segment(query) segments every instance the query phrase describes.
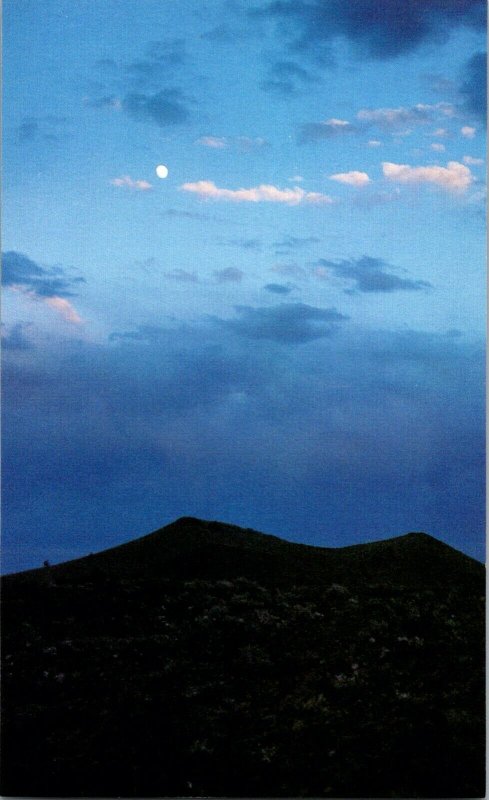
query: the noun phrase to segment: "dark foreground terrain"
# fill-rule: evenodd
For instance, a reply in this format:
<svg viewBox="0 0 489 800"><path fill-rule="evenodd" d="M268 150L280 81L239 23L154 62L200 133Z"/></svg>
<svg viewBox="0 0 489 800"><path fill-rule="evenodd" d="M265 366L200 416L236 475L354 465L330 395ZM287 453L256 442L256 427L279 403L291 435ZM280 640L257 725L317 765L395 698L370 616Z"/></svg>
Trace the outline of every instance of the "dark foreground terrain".
<svg viewBox="0 0 489 800"><path fill-rule="evenodd" d="M307 547L227 525L184 518L161 530L123 546L73 562L9 576L3 580L3 735L1 795L8 796L114 796L136 797L190 795L258 797L480 797L484 792L484 566L425 534L415 533L381 542L337 549Z"/></svg>

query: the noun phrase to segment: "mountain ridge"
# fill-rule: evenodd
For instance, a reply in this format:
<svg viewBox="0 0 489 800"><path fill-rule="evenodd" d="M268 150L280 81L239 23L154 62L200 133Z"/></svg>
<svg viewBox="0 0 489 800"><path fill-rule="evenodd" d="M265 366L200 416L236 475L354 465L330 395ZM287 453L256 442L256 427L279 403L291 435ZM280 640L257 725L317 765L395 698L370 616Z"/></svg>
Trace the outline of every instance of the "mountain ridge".
<svg viewBox="0 0 489 800"><path fill-rule="evenodd" d="M52 580L74 578L103 572L107 577L136 576L154 578L176 573L188 577L218 577L220 571L226 576L239 574L241 569L251 576L254 572L267 583L310 580L317 582L340 580L357 583L364 581L397 578L402 585L418 585L424 581L430 583L444 581L450 578L464 581L481 575L484 568L481 563L425 532L416 531L371 542L332 547L293 542L274 535L222 522L184 516L147 534L99 552L47 567L43 567L3 576L6 582L44 579L47 572Z"/></svg>

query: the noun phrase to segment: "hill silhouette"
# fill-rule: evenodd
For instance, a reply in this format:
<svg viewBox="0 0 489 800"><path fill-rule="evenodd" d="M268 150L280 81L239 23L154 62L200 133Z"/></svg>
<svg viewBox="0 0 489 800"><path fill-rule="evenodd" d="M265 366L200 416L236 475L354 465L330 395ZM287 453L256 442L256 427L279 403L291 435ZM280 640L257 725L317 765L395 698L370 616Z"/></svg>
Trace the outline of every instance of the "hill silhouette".
<svg viewBox="0 0 489 800"><path fill-rule="evenodd" d="M423 532L371 543L339 548L323 548L293 543L248 529L185 517L151 534L103 552L66 563L7 576L3 580L3 707L2 794L10 796L194 796L481 797L484 788L484 566Z"/></svg>

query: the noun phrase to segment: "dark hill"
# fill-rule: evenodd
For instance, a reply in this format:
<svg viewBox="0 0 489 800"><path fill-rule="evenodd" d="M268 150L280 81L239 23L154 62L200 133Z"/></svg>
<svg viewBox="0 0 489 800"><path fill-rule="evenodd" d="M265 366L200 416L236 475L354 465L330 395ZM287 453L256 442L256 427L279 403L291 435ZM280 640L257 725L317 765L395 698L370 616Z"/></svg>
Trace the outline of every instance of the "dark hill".
<svg viewBox="0 0 489 800"><path fill-rule="evenodd" d="M317 548L220 523L184 517L158 531L110 550L63 564L8 576L3 579L3 703L2 794L9 796L176 796L475 797L484 794L484 569L481 564L421 532L382 541L341 548Z"/></svg>
<svg viewBox="0 0 489 800"><path fill-rule="evenodd" d="M90 577L154 579L166 577L201 578L206 579L245 576L276 585L294 582L321 583L325 581L342 581L350 584L389 581L396 581L401 587L449 585L450 580L464 583L483 579L484 571L480 563L425 533L417 532L377 542L338 548L317 547L289 542L274 536L222 523L184 517L148 535L100 553L51 567L49 573L52 579L61 582L84 579ZM45 581L46 577L42 568L9 576L8 581Z"/></svg>

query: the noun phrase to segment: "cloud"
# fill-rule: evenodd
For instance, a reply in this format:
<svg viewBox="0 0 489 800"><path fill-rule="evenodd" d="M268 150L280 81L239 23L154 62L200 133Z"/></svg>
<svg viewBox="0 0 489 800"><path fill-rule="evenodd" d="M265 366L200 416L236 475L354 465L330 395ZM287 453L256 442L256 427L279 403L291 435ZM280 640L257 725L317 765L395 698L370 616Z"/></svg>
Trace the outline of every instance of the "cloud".
<svg viewBox="0 0 489 800"><path fill-rule="evenodd" d="M470 113L480 118L485 122L487 109L487 53L483 52L478 52L470 58L465 67L465 76L460 89L463 100L463 108Z"/></svg>
<svg viewBox="0 0 489 800"><path fill-rule="evenodd" d="M60 137L60 128L62 128L70 121L67 117L49 114L40 116L30 116L24 117L22 121L15 129L16 140L20 144L24 144L38 139L42 139L50 141L57 141Z"/></svg>
<svg viewBox="0 0 489 800"><path fill-rule="evenodd" d="M16 251L7 251L2 254L2 276L1 281L3 286L17 288L43 299L57 297L68 297L75 296L74 286L85 281L82 277L68 277L66 271L59 267L52 268L48 270L33 261L23 254Z"/></svg>
<svg viewBox="0 0 489 800"><path fill-rule="evenodd" d="M93 98L85 98L84 105L89 108L116 111L122 111L123 107L121 99L115 95L111 94L92 99Z"/></svg>
<svg viewBox="0 0 489 800"><path fill-rule="evenodd" d="M74 307L66 298L54 296L45 298L45 303L59 313L64 320L70 323L78 325L82 323L83 321Z"/></svg>
<svg viewBox="0 0 489 800"><path fill-rule="evenodd" d="M299 138L299 143L306 143L328 139L350 133L356 133L358 129L348 121L335 118L317 123L305 123L300 127Z"/></svg>
<svg viewBox="0 0 489 800"><path fill-rule="evenodd" d="M238 136L233 139L239 151L246 153L249 153L262 150L262 149L270 147L270 143L263 137L258 137Z"/></svg>
<svg viewBox="0 0 489 800"><path fill-rule="evenodd" d="M446 191L453 193L464 193L472 183L474 179L470 169L465 165L455 161L449 161L447 167L435 166L429 166L413 167L406 165L384 162L382 166L384 175L387 179L399 183L417 185L425 183L436 185Z"/></svg>
<svg viewBox="0 0 489 800"><path fill-rule="evenodd" d="M275 253L277 255L286 254L292 251L306 247L312 244L319 243L320 239L314 236L304 237L289 236L284 237L281 241L275 242L273 246L276 248Z"/></svg>
<svg viewBox="0 0 489 800"><path fill-rule="evenodd" d="M392 267L381 259L364 256L358 259L352 259L335 262L319 258L317 276L328 279L330 272L342 279L354 281L355 291L366 293L388 293L398 291L417 291L431 288L431 284L425 281L402 278L390 271ZM352 294L353 290L347 288L346 292Z"/></svg>
<svg viewBox="0 0 489 800"><path fill-rule="evenodd" d="M266 91L271 92L283 97L290 97L296 95L307 86L318 82L320 79L302 66L290 60L278 60L269 68L269 78L260 83L260 88Z"/></svg>
<svg viewBox="0 0 489 800"><path fill-rule="evenodd" d="M380 147L382 144L382 142L378 140L369 140L366 144L370 147Z"/></svg>
<svg viewBox="0 0 489 800"><path fill-rule="evenodd" d="M83 321L72 304L67 298L75 296L73 289L76 285L86 281L81 277L70 277L62 267L55 267L48 270L33 261L23 254L13 251L9 251L2 254L2 285L20 292L33 300L40 301L57 312L64 320L73 324L79 324Z"/></svg>
<svg viewBox="0 0 489 800"><path fill-rule="evenodd" d="M307 274L306 270L302 267L295 263L279 264L274 265L271 269L271 271L284 276L293 277L297 279L301 279L307 278Z"/></svg>
<svg viewBox="0 0 489 800"><path fill-rule="evenodd" d="M2 323L0 327L1 333L1 345L3 351L26 351L32 349L33 346L30 340L24 335L24 330L30 326L20 323L13 324L9 329Z"/></svg>
<svg viewBox="0 0 489 800"><path fill-rule="evenodd" d="M410 107L384 108L372 109L361 109L356 115L361 124L365 126L374 125L384 130L397 129L408 125L425 124L433 122L437 117L441 116L450 117L454 115L455 109L451 103L441 102L433 105L427 104L420 104Z"/></svg>
<svg viewBox="0 0 489 800"><path fill-rule="evenodd" d="M359 0L348 4L341 0L276 0L252 11L253 15L279 21L278 32L287 39L292 50L322 57L325 46L339 38L347 39L361 55L366 55L374 59L387 60L414 50L425 42L446 40L451 30L467 25L484 32L485 26L485 3L481 0L436 0L406 3L405 0Z"/></svg>
<svg viewBox="0 0 489 800"><path fill-rule="evenodd" d="M218 283L233 282L241 282L244 275L243 271L237 268L232 267L228 267L220 270L215 270L213 274L215 278Z"/></svg>
<svg viewBox="0 0 489 800"><path fill-rule="evenodd" d="M160 127L182 124L188 122L190 115L186 98L178 88L168 88L152 94L147 94L140 92L130 92L122 99L122 109L136 120L149 121L153 122Z"/></svg>
<svg viewBox="0 0 489 800"><path fill-rule="evenodd" d="M465 155L463 158L463 162L468 165L471 166L479 166L483 164L485 159L473 157L469 155Z"/></svg>
<svg viewBox="0 0 489 800"><path fill-rule="evenodd" d="M228 147L228 140L224 137L208 136L203 136L196 140L196 144L199 144L206 147L213 149L223 149Z"/></svg>
<svg viewBox="0 0 489 800"><path fill-rule="evenodd" d="M314 205L330 205L333 201L331 197L318 193L305 191L298 186L291 189L281 189L272 185L262 184L256 187L233 190L217 187L214 182L201 180L193 183L185 183L180 186L180 190L196 194L203 199L222 200L239 203L244 202L258 203L263 202L274 202L294 206L304 203Z"/></svg>
<svg viewBox="0 0 489 800"><path fill-rule="evenodd" d="M285 295L290 293L294 288L287 285L272 283L268 283L263 288L267 291L272 293L277 294Z"/></svg>
<svg viewBox="0 0 489 800"><path fill-rule="evenodd" d="M444 152L446 148L444 144L437 142L435 142L430 145L430 148L435 152Z"/></svg>
<svg viewBox="0 0 489 800"><path fill-rule="evenodd" d="M228 239L223 242L224 244L239 247L240 249L258 251L262 249L262 244L260 240L255 238L231 238L233 239Z"/></svg>
<svg viewBox="0 0 489 800"><path fill-rule="evenodd" d="M178 268L164 274L166 277L176 281L187 283L198 283L199 281L198 275L194 272L190 272L186 270Z"/></svg>
<svg viewBox="0 0 489 800"><path fill-rule="evenodd" d="M209 148L219 150L233 147L242 152L250 152L257 151L270 146L268 141L260 136L255 138L244 136L225 137L219 136L201 136L194 143Z"/></svg>
<svg viewBox="0 0 489 800"><path fill-rule="evenodd" d="M69 549L66 559L111 546L154 529L184 514L229 521L289 538L332 547L423 528L480 557L484 540L484 343L461 336L412 330L370 330L342 323L334 334L289 345L278 339L248 337L209 317L183 325L139 326L114 334L110 342L98 344L49 338L28 353L4 351L4 463L3 564L6 571L40 565L61 546Z"/></svg>
<svg viewBox="0 0 489 800"><path fill-rule="evenodd" d="M168 74L168 72L183 65L187 58L185 46L185 41L182 39L170 39L151 42L147 47L143 57L123 65L123 70L131 76L135 83L145 86L152 81L160 82L161 78Z"/></svg>
<svg viewBox="0 0 489 800"><path fill-rule="evenodd" d="M133 180L130 176L126 175L121 177L115 178L110 180L110 183L114 186L121 188L126 188L135 191L147 191L152 189L152 184L145 180Z"/></svg>
<svg viewBox="0 0 489 800"><path fill-rule="evenodd" d="M248 306L237 306L238 319L220 321L222 325L242 336L252 339L265 339L288 345L304 343L316 339L332 335L338 329L338 324L348 318L333 308L322 309L303 304L281 304L276 306L256 308Z"/></svg>
<svg viewBox="0 0 489 800"><path fill-rule="evenodd" d="M476 133L476 128L469 126L466 125L461 128L461 133L464 138L473 139Z"/></svg>
<svg viewBox="0 0 489 800"><path fill-rule="evenodd" d="M367 173L359 171L350 171L345 173L340 173L329 176L331 180L357 187L361 187L366 185L371 181Z"/></svg>

